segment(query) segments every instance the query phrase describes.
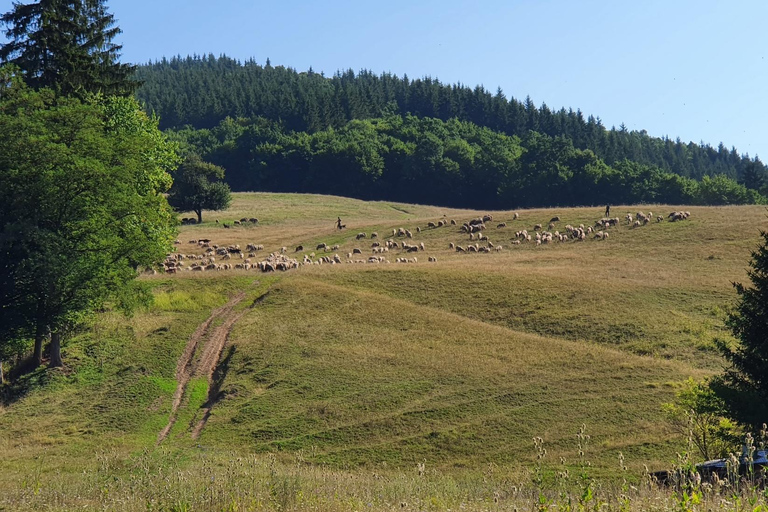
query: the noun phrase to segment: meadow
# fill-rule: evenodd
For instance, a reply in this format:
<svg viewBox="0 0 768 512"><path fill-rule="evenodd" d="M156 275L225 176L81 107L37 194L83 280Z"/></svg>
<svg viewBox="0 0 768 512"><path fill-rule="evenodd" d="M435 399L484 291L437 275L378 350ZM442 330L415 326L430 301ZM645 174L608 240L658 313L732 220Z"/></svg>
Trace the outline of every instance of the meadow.
<svg viewBox="0 0 768 512"><path fill-rule="evenodd" d="M671 467L687 446L661 413L687 378L705 379L724 366L712 339L730 337L722 322L736 298L732 282L744 281L750 253L767 223L764 206L688 207L690 219L631 228L622 217L640 210L664 216L683 207L668 205L612 206L613 215L623 219L607 240L511 245L515 232L560 216L557 226L591 224L602 216L603 207L531 210L483 212L315 195L242 193L226 212L204 212L204 224L180 227L178 252L202 252L191 240L206 238L219 245L264 244L263 255L283 248L299 259L321 244L339 244L342 259L356 247L369 256L372 239L355 240L358 232L378 232L380 242L401 226L426 246L416 263L396 264L397 251L384 254L392 263L308 265L283 273L236 270L143 276L155 295L154 305L127 318L108 310L64 346L65 369L28 373L9 386L0 413L0 510L84 509L129 510L524 510L571 505L559 509L680 510L680 495L647 485L646 472ZM448 244L469 244L468 236L453 225L427 229L428 222L455 219L459 224L486 213L494 215L484 234L503 250L486 254L454 252ZM753 510L767 499L755 492L742 500L731 490L701 495L701 509ZM206 351L216 339L215 367L205 370ZM258 217L259 225L222 226L242 217ZM547 454L534 448L533 437L541 437ZM348 226L341 232L334 227L337 216Z"/></svg>

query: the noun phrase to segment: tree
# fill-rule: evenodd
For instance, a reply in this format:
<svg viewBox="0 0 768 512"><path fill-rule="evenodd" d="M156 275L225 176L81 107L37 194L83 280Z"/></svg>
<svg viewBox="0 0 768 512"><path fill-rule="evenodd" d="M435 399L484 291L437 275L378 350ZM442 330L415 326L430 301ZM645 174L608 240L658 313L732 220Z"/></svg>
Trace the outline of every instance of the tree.
<svg viewBox="0 0 768 512"><path fill-rule="evenodd" d="M198 218L198 223L202 223L202 210L223 210L229 207L231 200L231 193L228 184L218 181L223 179L225 172L224 168L215 165L204 161L198 155L190 154L175 173L173 187L169 190L168 203L179 211L194 211Z"/></svg>
<svg viewBox="0 0 768 512"><path fill-rule="evenodd" d="M101 92L108 95L130 96L140 84L131 78L136 66L118 63L121 47L111 42L121 31L115 24L114 16L107 12L104 0L39 0L28 4L14 3L12 10L0 17L0 23L8 27L5 31L8 42L0 47L0 59L6 63L13 63L20 68L26 82L35 89L49 87L65 95L76 94L81 97L90 92Z"/></svg>
<svg viewBox="0 0 768 512"><path fill-rule="evenodd" d="M722 340L718 340L718 346L721 352L730 365L723 374L713 381L712 387L715 392L725 403L729 416L741 423L757 430L764 422L768 421L768 232L761 230L762 243L752 254L748 275L753 287L747 287L740 283L734 283L739 299L736 309L728 315L727 324L738 341L732 345Z"/></svg>
<svg viewBox="0 0 768 512"><path fill-rule="evenodd" d="M683 436L689 437L705 460L710 460L716 458L725 457L738 445L739 433L731 422L723 417L724 407L723 403L706 383L699 383L690 378L684 382L673 403L666 403L661 406L672 426Z"/></svg>
<svg viewBox="0 0 768 512"><path fill-rule="evenodd" d="M0 227L1 281L12 281L15 287L0 294L0 325L11 325L18 336L0 338L0 344L22 336L36 336L35 358L39 364L43 346L50 332L50 366L61 366L61 340L95 311L112 301L127 307L139 291L135 281L137 269L159 263L171 249L176 232L174 216L163 194L172 182L168 171L177 165L176 151L157 128L157 121L143 113L135 99L95 96L87 100L59 96L47 89L34 92L4 67L0 72L0 125Z"/></svg>
<svg viewBox="0 0 768 512"><path fill-rule="evenodd" d="M766 179L765 166L757 159L754 161L749 161L745 164L740 181L739 182L749 189L760 191L766 183Z"/></svg>

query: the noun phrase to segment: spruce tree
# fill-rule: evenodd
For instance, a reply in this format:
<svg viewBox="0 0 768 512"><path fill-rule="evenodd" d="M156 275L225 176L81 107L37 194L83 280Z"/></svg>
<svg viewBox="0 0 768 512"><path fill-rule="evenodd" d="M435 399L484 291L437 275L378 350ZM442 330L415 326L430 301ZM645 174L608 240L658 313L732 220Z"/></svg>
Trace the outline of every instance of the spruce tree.
<svg viewBox="0 0 768 512"><path fill-rule="evenodd" d="M739 296L739 301L734 311L728 317L727 324L738 341L734 346L718 340L718 346L726 359L730 364L723 375L713 381L712 386L715 391L724 401L731 417L741 423L756 429L768 420L768 232L761 230L762 243L752 254L748 275L753 287L747 287L740 283L733 283Z"/></svg>
<svg viewBox="0 0 768 512"><path fill-rule="evenodd" d="M40 0L30 3L14 3L12 9L0 18L0 22L7 27L5 32L8 42L0 47L0 60L17 65L28 85L36 89L49 87L64 95L74 94L82 96L90 92L99 92L109 95L130 96L140 84L131 78L136 66L118 63L121 47L111 42L121 32L115 23L114 16L106 11L105 0Z"/></svg>

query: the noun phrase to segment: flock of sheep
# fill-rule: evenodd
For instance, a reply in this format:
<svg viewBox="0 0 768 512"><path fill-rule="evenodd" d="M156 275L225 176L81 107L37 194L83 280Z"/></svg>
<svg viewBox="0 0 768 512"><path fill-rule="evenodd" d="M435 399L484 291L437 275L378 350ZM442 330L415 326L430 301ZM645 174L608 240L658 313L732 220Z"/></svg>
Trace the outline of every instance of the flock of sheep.
<svg viewBox="0 0 768 512"><path fill-rule="evenodd" d="M423 241L417 243L412 240L422 232L422 227L418 225L413 231L402 227L393 229L387 240L380 239L377 232L370 233L360 232L355 237L356 242L367 239L372 240L369 248L354 247L343 259L338 253L341 249L340 245L317 244L315 250L324 254L317 256L316 252L306 253L303 245L295 246L295 253L304 252L301 262L286 255L288 249L284 247L262 258L257 257L257 253L264 250L263 245L249 243L244 251L238 245L220 246L212 243L210 239L190 240L202 254L173 252L166 258L162 270L167 273L176 273L182 271L243 270L284 271L306 265L353 263L364 263L375 264L390 263L389 253L396 253L393 262L398 263L418 263L417 253L427 251ZM609 229L621 225L621 219L617 217L599 219L591 226L567 224L559 230L560 216L550 218L546 230L542 224L535 224L530 231L526 229L516 230L510 240L511 245L516 246L529 243L538 246L557 242L584 241L590 238L604 241L609 238ZM492 227L493 215L485 215L460 224L459 233L463 233L469 243L451 242L448 249L462 253L472 252L479 253L501 252L504 246L490 240L488 234L492 229L495 237L503 238L507 222L501 222ZM653 213L640 211L635 214L627 213L624 219L630 228L638 228L653 221L660 222L665 221L663 216L654 217ZM448 219L428 223L423 229L434 229L458 225L457 221ZM674 211L666 217L672 222L688 219L691 213L686 211ZM427 261L436 262L436 256L428 256ZM513 213L512 222L519 219L518 213Z"/></svg>

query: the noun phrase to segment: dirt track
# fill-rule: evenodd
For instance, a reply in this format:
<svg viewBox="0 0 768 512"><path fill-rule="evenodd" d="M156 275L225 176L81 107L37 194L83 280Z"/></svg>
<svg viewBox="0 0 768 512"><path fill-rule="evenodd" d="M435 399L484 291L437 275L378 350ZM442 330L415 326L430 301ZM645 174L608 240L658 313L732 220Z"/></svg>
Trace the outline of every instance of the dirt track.
<svg viewBox="0 0 768 512"><path fill-rule="evenodd" d="M194 376L205 376L210 384L221 353L225 345L232 328L245 312L233 310L247 295L244 291L235 296L226 304L212 311L210 317L197 328L190 338L177 364L175 376L178 384L174 395L168 423L159 433L156 444L160 444L168 435L176 421L178 409L181 403L190 379ZM206 403L206 408L203 419L195 427L193 431L193 438L197 437L202 429L210 413L210 405ZM218 319L224 320L220 325L211 330L211 324ZM202 355L195 361L197 352ZM202 348L198 349L202 342Z"/></svg>

